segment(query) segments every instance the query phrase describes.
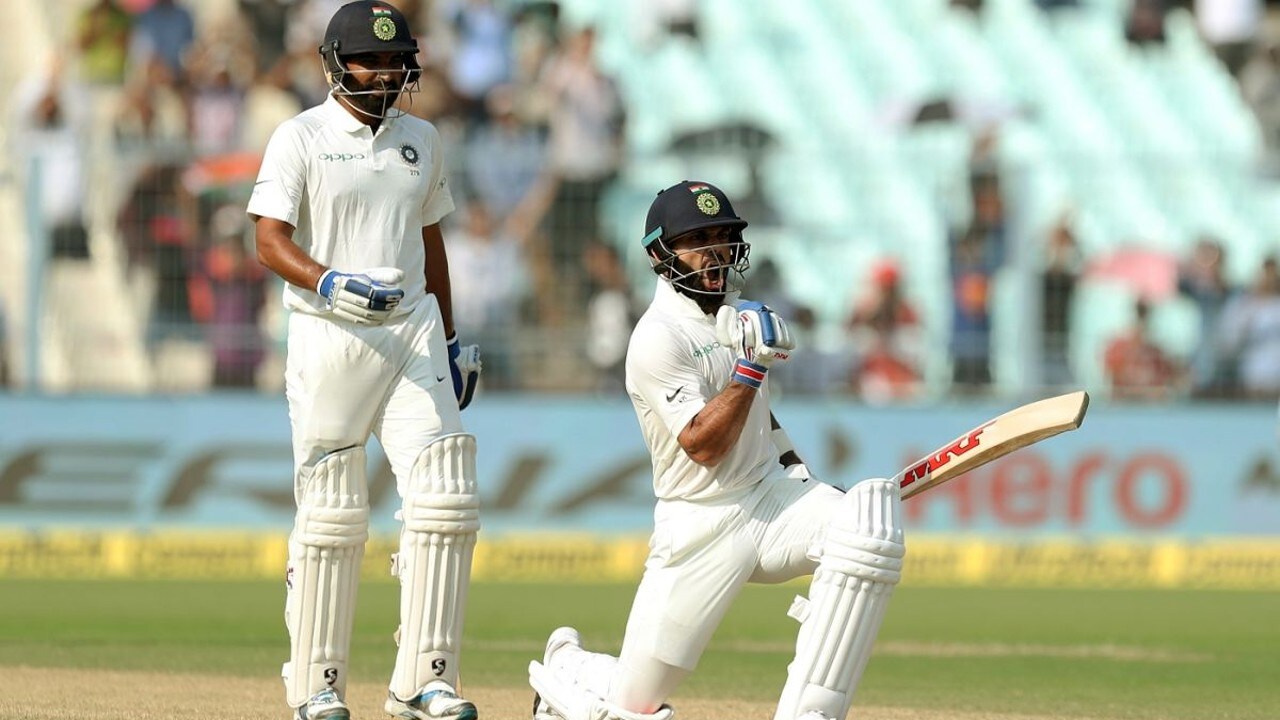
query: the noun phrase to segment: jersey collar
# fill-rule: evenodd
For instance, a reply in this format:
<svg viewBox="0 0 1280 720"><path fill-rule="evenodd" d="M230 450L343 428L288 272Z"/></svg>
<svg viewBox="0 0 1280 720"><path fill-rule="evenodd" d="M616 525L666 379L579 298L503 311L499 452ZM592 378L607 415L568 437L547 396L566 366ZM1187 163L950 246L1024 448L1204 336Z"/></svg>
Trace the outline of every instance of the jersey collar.
<svg viewBox="0 0 1280 720"><path fill-rule="evenodd" d="M679 292L664 278L659 278L655 292L653 306L664 312L677 316L714 322L713 316L706 315L693 299Z"/></svg>
<svg viewBox="0 0 1280 720"><path fill-rule="evenodd" d="M341 130L353 135L363 129L368 129L367 125L351 114L339 100L331 94L323 104L324 111L331 121Z"/></svg>

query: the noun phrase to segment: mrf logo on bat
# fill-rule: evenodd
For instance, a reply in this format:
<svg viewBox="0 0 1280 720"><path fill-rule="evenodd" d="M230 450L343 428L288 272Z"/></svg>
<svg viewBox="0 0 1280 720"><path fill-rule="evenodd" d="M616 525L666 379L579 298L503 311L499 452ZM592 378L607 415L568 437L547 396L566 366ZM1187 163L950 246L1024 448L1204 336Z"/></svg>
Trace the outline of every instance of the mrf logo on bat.
<svg viewBox="0 0 1280 720"><path fill-rule="evenodd" d="M904 488L934 472L952 459L960 457L981 444L980 436L991 423L987 423L975 429L966 435L959 438L951 444L912 467L906 473L900 487Z"/></svg>

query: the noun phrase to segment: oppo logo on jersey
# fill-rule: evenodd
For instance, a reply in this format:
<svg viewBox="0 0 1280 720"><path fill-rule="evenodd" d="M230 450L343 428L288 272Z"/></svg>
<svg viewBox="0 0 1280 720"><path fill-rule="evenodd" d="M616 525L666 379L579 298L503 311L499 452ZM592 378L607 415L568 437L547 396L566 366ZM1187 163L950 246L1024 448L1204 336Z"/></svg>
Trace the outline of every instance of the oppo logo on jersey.
<svg viewBox="0 0 1280 720"><path fill-rule="evenodd" d="M951 459L963 455L980 444L980 436L987 426L983 425L957 440L933 456L911 468L906 474L901 483L901 487L905 488L911 484L926 477Z"/></svg>
<svg viewBox="0 0 1280 720"><path fill-rule="evenodd" d="M317 155L318 160L342 162L356 160L362 160L366 158L365 153L321 153Z"/></svg>

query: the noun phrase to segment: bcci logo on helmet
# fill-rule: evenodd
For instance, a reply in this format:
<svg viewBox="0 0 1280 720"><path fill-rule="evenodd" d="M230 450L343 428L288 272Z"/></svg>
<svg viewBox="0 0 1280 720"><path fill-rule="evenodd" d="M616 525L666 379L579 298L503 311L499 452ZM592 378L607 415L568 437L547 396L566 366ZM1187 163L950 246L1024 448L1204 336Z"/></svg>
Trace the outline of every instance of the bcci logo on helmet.
<svg viewBox="0 0 1280 720"><path fill-rule="evenodd" d="M384 42L394 40L397 30L396 25L392 17L392 12L389 8L381 7L374 7L372 11L375 17L374 18L372 27L374 36Z"/></svg>
<svg viewBox="0 0 1280 720"><path fill-rule="evenodd" d="M716 196L710 192L705 192L698 195L695 199L698 209L706 215L713 216L719 213L721 208L720 203Z"/></svg>

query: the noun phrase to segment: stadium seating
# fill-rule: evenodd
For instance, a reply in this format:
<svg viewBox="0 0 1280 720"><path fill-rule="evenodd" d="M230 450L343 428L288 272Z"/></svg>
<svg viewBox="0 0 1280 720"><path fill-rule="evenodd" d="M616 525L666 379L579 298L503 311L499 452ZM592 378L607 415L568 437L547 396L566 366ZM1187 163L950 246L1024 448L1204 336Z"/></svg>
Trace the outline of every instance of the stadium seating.
<svg viewBox="0 0 1280 720"><path fill-rule="evenodd" d="M834 345L867 265L875 258L898 258L908 291L925 319L928 348L946 348L950 321L948 232L967 222L968 165L976 128L998 120L1002 128L996 155L1018 252L1009 271L1027 275L1038 270L1045 231L1069 211L1085 260L1135 242L1181 255L1204 233L1226 241L1229 279L1248 282L1280 236L1280 184L1259 180L1255 170L1262 145L1260 130L1230 78L1197 34L1191 14L1178 9L1167 17L1165 46L1137 49L1126 43L1122 27L1129 0L1082 0L1080 9L1043 13L1028 0L986 0L979 15L952 7L947 0L760 0L746 6L734 0L698 1L699 37L654 38L637 31L648 0L562 0L562 19L571 26L595 25L600 63L618 79L627 109L627 163L603 207L603 226L620 246L637 286L648 287L649 268L633 246L654 190L684 176L714 180L738 199L754 193L765 203L750 220L757 253L777 259L800 299L818 309L824 339ZM131 298L127 287L147 288L146 278L126 277L109 219L119 199L106 192L96 196L93 267L55 272L50 283L86 283L120 306L94 311L122 318L97 327L53 291L46 311L72 330L51 336L48 356L65 387L113 382L97 376L85 356L123 369L116 387L153 387L158 370L145 347L147 297ZM1001 276L995 289L995 373L1000 392L1025 392L1030 381L1021 313L1036 284ZM1101 319L1120 306L1120 290L1085 286L1079 296L1072 355L1085 386L1101 390L1097 348L1113 327ZM1197 340L1198 318L1186 302L1173 299L1152 312L1156 335L1176 354L1185 355ZM3 49L0 89L11 90L23 58L38 57L68 29L18 33ZM725 145L691 150L690 137L733 125L759 129L769 140L749 153ZM15 271L26 264L17 244L3 243L0 278L13 332L23 306ZM14 236L20 231L22 200L14 183L0 184L1 215ZM23 28L75 14L75 0L53 0L60 12L14 21ZM929 386L944 388L950 362L937 354L927 364ZM954 118L913 122L927 103L947 106ZM231 6L232 0L189 3L203 19ZM83 348L89 326L102 347Z"/></svg>
<svg viewBox="0 0 1280 720"><path fill-rule="evenodd" d="M849 298L810 290L856 283L869 259L890 254L904 260L904 279L924 314L932 348L945 348L950 315L946 229L964 222L971 131L959 123L909 124L913 109L930 100L949 99L961 118L1004 118L998 153L1015 236L1031 250L1018 259L1019 273L1035 273L1041 262L1039 237L1065 212L1071 212L1085 259L1133 243L1181 254L1205 232L1228 241L1231 280L1244 283L1276 244L1280 218L1274 209L1279 192L1252 174L1262 141L1254 119L1184 11L1170 13L1165 47L1133 49L1123 37L1123 0L1088 0L1077 10L1043 14L1026 0L988 0L980 17L949 7L945 0L850 2L842 0L766 0L754 5L755 13L734 12L729 0L704 1L702 47L679 39L660 52L628 54L619 74L630 98L660 88L683 88L661 106L631 107L646 125L643 139L631 139L632 164L663 168L661 137L714 121L753 121L770 130L777 141L765 163L761 188L782 222L770 251L831 331L847 313ZM1080 382L1094 391L1105 388L1099 356L1108 336L1130 318L1132 294L1123 287L1085 283L1077 297L1071 354ZM997 388L1013 393L1027 390L1019 314L1036 283L998 280L993 312L998 326L994 345ZM1170 352L1185 357L1198 340L1195 307L1175 299L1153 310L1154 333ZM683 169L718 177L714 165L682 163ZM946 360L929 364L933 382L948 371ZM632 182L650 173L627 173Z"/></svg>

